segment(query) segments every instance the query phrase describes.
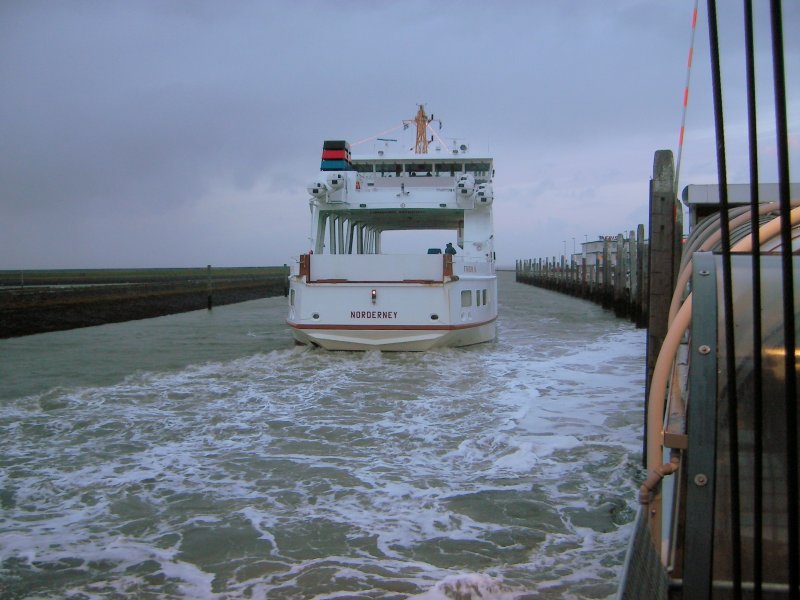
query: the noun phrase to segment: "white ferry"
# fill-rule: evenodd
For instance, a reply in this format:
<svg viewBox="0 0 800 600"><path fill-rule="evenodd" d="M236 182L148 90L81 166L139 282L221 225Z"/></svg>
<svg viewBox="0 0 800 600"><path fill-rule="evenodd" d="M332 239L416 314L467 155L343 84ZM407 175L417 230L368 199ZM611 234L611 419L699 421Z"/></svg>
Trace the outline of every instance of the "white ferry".
<svg viewBox="0 0 800 600"><path fill-rule="evenodd" d="M490 156L473 154L464 143L450 148L430 126L432 120L421 105L414 120L405 121L416 125L417 139L413 154L391 151L388 142L369 156L352 156L348 142L337 140L323 143L321 170L326 178L309 186L311 215L310 249L300 256L290 275L288 323L297 342L334 350L420 351L443 346L464 346L494 340L496 332L497 294L492 210L494 165ZM403 236L409 246L402 254L382 252L382 234L399 230L442 233L442 243L437 247L413 247L415 236Z"/></svg>

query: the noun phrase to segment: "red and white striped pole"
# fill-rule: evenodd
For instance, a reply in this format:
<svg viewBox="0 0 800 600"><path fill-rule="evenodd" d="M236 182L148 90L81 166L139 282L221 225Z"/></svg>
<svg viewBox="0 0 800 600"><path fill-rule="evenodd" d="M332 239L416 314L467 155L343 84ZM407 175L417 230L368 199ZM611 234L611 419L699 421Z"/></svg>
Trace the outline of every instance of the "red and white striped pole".
<svg viewBox="0 0 800 600"><path fill-rule="evenodd" d="M676 164L675 181L675 193L678 194L679 190L679 179L685 128L688 104L689 90L695 37L699 0L695 0L695 2L692 19L690 45L688 56L686 80L683 97L683 107Z"/></svg>

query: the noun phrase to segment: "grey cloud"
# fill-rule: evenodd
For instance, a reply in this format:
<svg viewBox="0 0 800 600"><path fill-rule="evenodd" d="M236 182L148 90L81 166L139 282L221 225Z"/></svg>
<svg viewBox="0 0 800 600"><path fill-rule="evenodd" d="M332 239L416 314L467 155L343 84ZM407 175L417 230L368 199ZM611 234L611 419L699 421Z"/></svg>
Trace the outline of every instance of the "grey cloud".
<svg viewBox="0 0 800 600"><path fill-rule="evenodd" d="M56 225L95 234L99 247L120 248L103 258L134 263L138 231L126 231L124 215L139 224L154 216L182 221L181 235L162 246L178 260L188 260L190 240L199 234L187 224L213 219L206 204L238 203L266 189L272 203L283 202L277 214L264 213L263 230L277 249L303 243L306 230L289 231L284 223L305 219L304 184L314 177L322 138L366 138L412 116L419 101L444 120L443 136L467 139L497 154L498 188L514 189L514 198L537 197L547 203L542 181L560 182L577 170L600 199L609 180L647 180L653 150L676 144L692 2L555 2L542 0L374 2L363 0L288 2L35 2L10 0L0 4L0 160L0 237L11 222L29 231L34 240L6 233L0 240L16 247L3 255L24 262L27 248L37 247L30 259L40 265ZM695 128L710 124L704 50L698 49L691 112ZM93 260L93 247L74 247L69 259L84 266ZM225 234L249 240L254 223L229 224ZM790 64L797 64L798 41L790 39ZM625 148L646 149L635 165ZM586 148L604 155L603 165L594 165ZM798 23L798 8L788 8L787 24ZM498 205L498 240L502 241L503 212ZM725 14L724 26L735 29L737 17ZM253 264L242 248L241 264Z"/></svg>

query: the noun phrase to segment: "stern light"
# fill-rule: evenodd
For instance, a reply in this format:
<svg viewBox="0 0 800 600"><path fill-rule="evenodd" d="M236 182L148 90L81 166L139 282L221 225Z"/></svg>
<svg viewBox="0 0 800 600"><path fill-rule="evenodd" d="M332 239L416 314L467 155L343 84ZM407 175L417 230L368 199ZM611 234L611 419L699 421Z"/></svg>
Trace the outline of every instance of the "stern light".
<svg viewBox="0 0 800 600"><path fill-rule="evenodd" d="M320 182L316 182L309 185L307 189L310 195L316 198L324 198L328 193L328 189L325 183Z"/></svg>

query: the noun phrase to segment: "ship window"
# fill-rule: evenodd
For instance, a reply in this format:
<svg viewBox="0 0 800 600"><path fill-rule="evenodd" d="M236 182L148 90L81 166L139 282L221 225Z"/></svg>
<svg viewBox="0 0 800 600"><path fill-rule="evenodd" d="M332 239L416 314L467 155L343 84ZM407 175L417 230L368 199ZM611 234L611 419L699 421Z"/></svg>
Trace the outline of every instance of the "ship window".
<svg viewBox="0 0 800 600"><path fill-rule="evenodd" d="M435 171L438 175L447 176L455 176L455 172L460 172L462 169L462 165L459 163L436 163L435 166Z"/></svg>
<svg viewBox="0 0 800 600"><path fill-rule="evenodd" d="M472 290L463 290L461 293L461 307L472 307Z"/></svg>
<svg viewBox="0 0 800 600"><path fill-rule="evenodd" d="M466 163L465 168L466 172L471 173L487 174L490 168L490 163Z"/></svg>
<svg viewBox="0 0 800 600"><path fill-rule="evenodd" d="M293 289L290 290L289 302L290 306L294 306L295 302L295 290Z"/></svg>
<svg viewBox="0 0 800 600"><path fill-rule="evenodd" d="M485 289L482 290L483 301L483 305L487 305L487 290Z"/></svg>
<svg viewBox="0 0 800 600"><path fill-rule="evenodd" d="M375 166L377 172L385 174L394 173L398 175L402 172L402 164L396 163L380 163Z"/></svg>
<svg viewBox="0 0 800 600"><path fill-rule="evenodd" d="M374 171L375 165L371 163L368 163L364 164L355 164L353 165L356 171L359 172L368 172L370 173Z"/></svg>
<svg viewBox="0 0 800 600"><path fill-rule="evenodd" d="M412 164L406 165L406 171L412 176L431 176L433 173L434 165L430 163L425 164Z"/></svg>

